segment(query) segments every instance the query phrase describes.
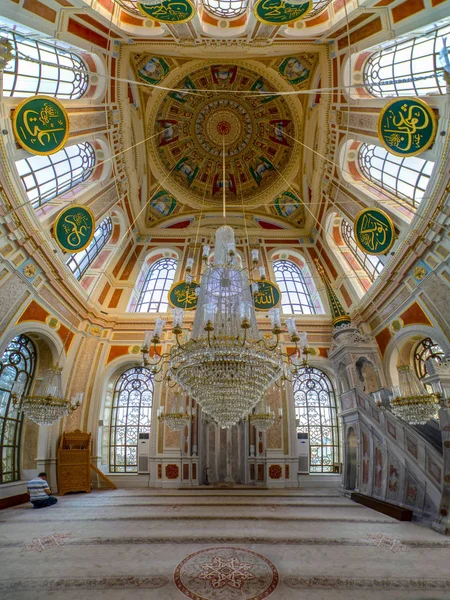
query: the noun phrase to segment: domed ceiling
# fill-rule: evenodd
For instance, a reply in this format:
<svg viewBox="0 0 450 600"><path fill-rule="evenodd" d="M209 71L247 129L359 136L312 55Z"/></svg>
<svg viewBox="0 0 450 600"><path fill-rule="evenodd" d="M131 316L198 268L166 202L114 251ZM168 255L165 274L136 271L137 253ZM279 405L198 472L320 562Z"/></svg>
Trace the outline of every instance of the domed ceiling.
<svg viewBox="0 0 450 600"><path fill-rule="evenodd" d="M276 89L261 73L242 65L211 64L197 69L167 87L184 91L170 91L160 95L148 124L149 134L161 132L150 141L151 167L155 178L180 200L196 208L203 205L219 207L222 203L223 169L223 149L225 146L226 166L225 186L228 204L263 204L285 190L287 179L298 170L294 154L295 146L294 138L300 138L300 120L292 100L274 93Z"/></svg>

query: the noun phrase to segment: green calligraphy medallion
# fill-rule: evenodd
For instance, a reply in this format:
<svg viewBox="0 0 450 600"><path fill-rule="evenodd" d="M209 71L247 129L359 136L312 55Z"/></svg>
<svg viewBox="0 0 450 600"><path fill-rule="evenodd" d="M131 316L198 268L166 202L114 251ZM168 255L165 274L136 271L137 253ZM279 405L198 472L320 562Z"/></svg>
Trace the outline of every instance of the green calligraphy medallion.
<svg viewBox="0 0 450 600"><path fill-rule="evenodd" d="M256 282L258 286L258 291L252 293L254 306L256 310L268 310L278 305L280 301L281 295L280 291L277 285L266 280L260 280Z"/></svg>
<svg viewBox="0 0 450 600"><path fill-rule="evenodd" d="M387 103L380 113L378 121L378 137L383 146L391 153L398 156L414 156L420 154L432 145L436 134L437 122L434 112L428 104L419 98L404 97L394 99Z"/></svg>
<svg viewBox="0 0 450 600"><path fill-rule="evenodd" d="M198 299L196 292L196 288L200 287L198 283L194 281L187 283L184 279L183 281L173 284L169 291L168 302L174 308L181 308L185 310L192 310L196 308Z"/></svg>
<svg viewBox="0 0 450 600"><path fill-rule="evenodd" d="M64 146L69 135L69 121L67 113L61 103L53 98L45 96L33 96L22 101L15 110L13 116L13 129L16 139L21 146L32 154L43 155L54 154Z"/></svg>
<svg viewBox="0 0 450 600"><path fill-rule="evenodd" d="M356 243L363 252L374 255L385 254L390 250L395 240L395 228L393 223L389 216L381 210L376 208L366 208L356 215L354 226L354 231Z"/></svg>
<svg viewBox="0 0 450 600"><path fill-rule="evenodd" d="M257 19L265 24L274 25L279 25L292 23L297 21L304 17L312 9L312 0L307 0L303 2L287 2L283 0L258 0L254 7L254 13Z"/></svg>
<svg viewBox="0 0 450 600"><path fill-rule="evenodd" d="M177 24L184 23L191 20L195 15L196 10L194 4L189 0L164 0L157 2L138 2L138 7L143 14L152 20L163 23L173 23Z"/></svg>
<svg viewBox="0 0 450 600"><path fill-rule="evenodd" d="M53 227L53 234L58 244L65 252L76 253L85 249L90 243L94 235L95 227L95 219L93 214L90 209L82 205L74 204L62 210L59 214Z"/></svg>

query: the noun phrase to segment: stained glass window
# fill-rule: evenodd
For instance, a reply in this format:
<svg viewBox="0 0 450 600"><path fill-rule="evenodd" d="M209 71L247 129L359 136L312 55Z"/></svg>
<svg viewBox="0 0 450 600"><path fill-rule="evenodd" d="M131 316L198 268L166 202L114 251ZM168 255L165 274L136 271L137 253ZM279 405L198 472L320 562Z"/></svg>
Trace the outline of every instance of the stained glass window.
<svg viewBox="0 0 450 600"><path fill-rule="evenodd" d="M148 369L141 367L133 367L123 372L115 385L112 408L110 435L110 473L117 473L137 472L137 450L139 433L150 433L152 403L154 387L153 376Z"/></svg>
<svg viewBox="0 0 450 600"><path fill-rule="evenodd" d="M342 218L341 223L341 234L344 241L347 246L363 269L372 281L382 272L384 265L380 259L375 255L371 255L367 254L360 249L356 243L353 227L346 221Z"/></svg>
<svg viewBox="0 0 450 600"><path fill-rule="evenodd" d="M66 192L89 178L92 174L95 163L95 154L94 149L88 142L68 146L52 155L46 156L37 155L16 161L16 167L32 207L36 209L43 205L52 199Z"/></svg>
<svg viewBox="0 0 450 600"><path fill-rule="evenodd" d="M84 62L76 53L68 51L46 42L39 41L12 31L0 30L0 37L6 38L12 44L14 58L6 64L3 75L3 91L5 96L26 97L36 94L42 94L63 99L74 99L81 98L87 90L89 79L88 70Z"/></svg>
<svg viewBox="0 0 450 600"><path fill-rule="evenodd" d="M112 222L110 217L107 217L96 227L92 241L87 248L80 252L70 255L66 263L78 280L80 280L82 276L100 253L103 247L107 244L112 232Z"/></svg>
<svg viewBox="0 0 450 600"><path fill-rule="evenodd" d="M416 208L423 198L434 166L434 162L415 157L401 157L393 155L380 146L364 143L359 147L358 160L360 168L364 176L378 186Z"/></svg>
<svg viewBox="0 0 450 600"><path fill-rule="evenodd" d="M164 258L156 261L152 264L146 276L134 312L166 312L168 308L168 293L173 283L176 272L177 263L176 259L168 258Z"/></svg>
<svg viewBox="0 0 450 600"><path fill-rule="evenodd" d="M31 384L35 369L36 351L34 345L30 339L24 335L20 335L11 341L2 355L0 363L0 483L6 483L20 480L20 448L23 414L15 409L11 395L11 391L15 381L19 380L25 384L24 393L28 393Z"/></svg>
<svg viewBox="0 0 450 600"><path fill-rule="evenodd" d="M425 362L430 357L438 361L444 356L444 352L442 348L429 337L420 341L417 345L414 351L414 364L416 373L419 379L423 378L427 375Z"/></svg>
<svg viewBox="0 0 450 600"><path fill-rule="evenodd" d="M277 285L280 289L282 296L282 309L285 314L315 314L316 312L311 295L306 282L305 277L300 268L292 260L277 260L273 262L273 267Z"/></svg>
<svg viewBox="0 0 450 600"><path fill-rule="evenodd" d="M248 4L248 0L202 0L204 6L210 14L223 18L234 18L239 16L245 12Z"/></svg>
<svg viewBox="0 0 450 600"><path fill-rule="evenodd" d="M414 96L422 96L432 94L446 94L446 84L444 78L444 68L438 56L444 47L444 38L450 34L450 24L426 34L392 45L372 54L367 61L364 68L364 81L367 86L367 91L377 97Z"/></svg>
<svg viewBox="0 0 450 600"><path fill-rule="evenodd" d="M297 432L308 433L310 448L310 472L317 473L333 472L333 463L339 462L339 442L335 395L331 382L325 373L315 367L307 366L300 369L295 377L293 385L296 416L296 426Z"/></svg>

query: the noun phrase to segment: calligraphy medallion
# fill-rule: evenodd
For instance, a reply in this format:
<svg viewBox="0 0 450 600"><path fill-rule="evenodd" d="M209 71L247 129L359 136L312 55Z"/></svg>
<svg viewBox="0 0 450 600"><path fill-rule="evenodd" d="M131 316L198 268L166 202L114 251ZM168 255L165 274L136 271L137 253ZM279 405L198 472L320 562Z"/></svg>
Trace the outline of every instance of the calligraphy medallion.
<svg viewBox="0 0 450 600"><path fill-rule="evenodd" d="M15 110L12 119L13 130L16 139L21 146L33 154L42 155L54 154L64 146L69 135L69 119L66 111L60 102L53 98L46 96L33 96L22 101Z"/></svg>
<svg viewBox="0 0 450 600"><path fill-rule="evenodd" d="M277 285L267 280L260 280L255 282L258 286L258 291L252 293L255 310L268 310L278 305L281 297L281 293Z"/></svg>
<svg viewBox="0 0 450 600"><path fill-rule="evenodd" d="M161 0L163 1L149 2L138 2L137 5L141 12L147 17L155 21L163 23L175 23L177 24L184 23L191 20L195 15L196 10L194 4L189 0Z"/></svg>
<svg viewBox="0 0 450 600"><path fill-rule="evenodd" d="M197 304L197 297L196 290L199 286L199 283L193 281L189 283L184 280L180 282L173 284L169 291L168 301L172 308L181 308L185 310L192 310L196 308Z"/></svg>
<svg viewBox="0 0 450 600"><path fill-rule="evenodd" d="M254 13L257 19L265 24L274 25L279 25L293 23L306 16L310 11L312 7L312 0L287 2L284 0L258 0L254 7Z"/></svg>
<svg viewBox="0 0 450 600"><path fill-rule="evenodd" d="M385 254L390 250L395 240L395 228L393 223L389 216L382 210L375 208L366 208L358 213L355 219L354 224L355 241L360 249L365 253L374 255Z"/></svg>
<svg viewBox="0 0 450 600"><path fill-rule="evenodd" d="M262 600L270 596L278 586L279 576L277 569L266 557L246 549L233 547L217 547L202 550L189 555L176 567L174 574L174 582L179 591L192 600Z"/></svg>
<svg viewBox="0 0 450 600"><path fill-rule="evenodd" d="M390 100L381 111L378 120L378 137L383 146L391 153L398 156L414 156L420 154L431 146L435 138L437 126L437 120L433 110L426 102L418 98L404 97Z"/></svg>
<svg viewBox="0 0 450 600"><path fill-rule="evenodd" d="M53 234L58 244L64 252L76 253L85 249L90 243L94 235L95 227L95 217L90 209L82 205L76 204L72 204L60 212L56 219L53 229Z"/></svg>

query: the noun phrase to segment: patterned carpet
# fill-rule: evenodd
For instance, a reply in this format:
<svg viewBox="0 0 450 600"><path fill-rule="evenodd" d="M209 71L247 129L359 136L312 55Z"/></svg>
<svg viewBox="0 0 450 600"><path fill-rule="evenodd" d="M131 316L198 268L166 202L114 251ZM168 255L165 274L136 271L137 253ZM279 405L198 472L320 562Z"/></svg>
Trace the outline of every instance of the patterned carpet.
<svg viewBox="0 0 450 600"><path fill-rule="evenodd" d="M53 507L38 511L24 505L0 512L0 598L7 600L144 600L263 600L366 600L448 600L450 585L450 540L426 528L410 523L401 523L348 500L332 489L283 492L207 491L203 492L175 491L165 493L144 489L122 490L111 492L98 492L65 496Z"/></svg>

